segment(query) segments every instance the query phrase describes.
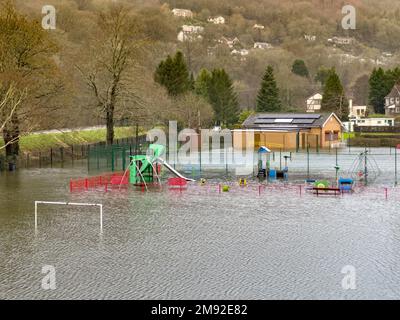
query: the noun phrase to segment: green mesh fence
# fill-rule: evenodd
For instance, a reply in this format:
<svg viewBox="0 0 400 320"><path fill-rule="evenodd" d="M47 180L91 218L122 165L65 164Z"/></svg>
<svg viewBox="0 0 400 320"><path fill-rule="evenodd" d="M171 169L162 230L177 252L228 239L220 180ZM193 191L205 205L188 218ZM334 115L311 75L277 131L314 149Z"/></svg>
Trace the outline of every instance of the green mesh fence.
<svg viewBox="0 0 400 320"><path fill-rule="evenodd" d="M88 170L89 173L107 172L114 172L123 171L127 169L129 165L129 156L139 154L146 154L147 147L148 147L144 137L139 137L138 142L132 141L132 143L113 145L99 145L89 148L87 160Z"/></svg>

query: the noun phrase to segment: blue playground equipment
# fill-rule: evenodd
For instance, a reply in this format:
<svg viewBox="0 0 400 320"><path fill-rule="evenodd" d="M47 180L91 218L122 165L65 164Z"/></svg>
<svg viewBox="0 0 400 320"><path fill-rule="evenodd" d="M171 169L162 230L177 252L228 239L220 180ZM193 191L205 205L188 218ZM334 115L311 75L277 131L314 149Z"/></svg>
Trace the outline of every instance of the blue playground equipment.
<svg viewBox="0 0 400 320"><path fill-rule="evenodd" d="M268 178L270 180L282 179L286 181L288 180L288 159L291 159L291 154L289 157L288 155L284 156L285 161L285 165L283 169L281 167L279 170L275 168L273 170L271 167L271 163L270 158L271 154L271 150L264 146L261 146L258 151L258 171L257 178Z"/></svg>
<svg viewBox="0 0 400 320"><path fill-rule="evenodd" d="M349 193L353 192L354 180L350 178L339 178L338 183L338 187L342 193L346 193L345 192Z"/></svg>

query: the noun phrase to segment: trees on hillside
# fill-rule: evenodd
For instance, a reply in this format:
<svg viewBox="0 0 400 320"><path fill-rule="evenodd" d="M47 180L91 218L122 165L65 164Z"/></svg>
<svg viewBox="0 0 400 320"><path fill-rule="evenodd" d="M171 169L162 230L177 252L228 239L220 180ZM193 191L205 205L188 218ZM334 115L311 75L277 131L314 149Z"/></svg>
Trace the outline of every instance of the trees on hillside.
<svg viewBox="0 0 400 320"><path fill-rule="evenodd" d="M261 83L261 87L258 93L256 105L256 112L279 112L281 109L281 102L279 96L279 91L274 75L274 71L272 66L267 66L266 70Z"/></svg>
<svg viewBox="0 0 400 320"><path fill-rule="evenodd" d="M369 80L369 103L373 106L375 113L384 113L384 108L385 104L384 97L389 93L387 84L387 80L385 72L382 68L378 68L373 70Z"/></svg>
<svg viewBox="0 0 400 320"><path fill-rule="evenodd" d="M400 81L400 70L399 68L384 70L381 68L375 69L372 72L369 81L369 102L373 107L375 112L381 114L385 113L385 98L390 92L395 84Z"/></svg>
<svg viewBox="0 0 400 320"><path fill-rule="evenodd" d="M186 92L190 90L191 86L191 82L188 70L182 52L178 51L173 58L169 55L165 60L161 61L156 70L154 76L154 80L161 85L165 87L170 95L175 97Z"/></svg>
<svg viewBox="0 0 400 320"><path fill-rule="evenodd" d="M206 69L201 69L196 79L194 89L196 94L200 95L208 99L208 91L211 78L211 73Z"/></svg>
<svg viewBox="0 0 400 320"><path fill-rule="evenodd" d="M320 67L317 72L314 79L315 81L320 83L322 87L324 87L327 79L330 73L330 69L324 67Z"/></svg>
<svg viewBox="0 0 400 320"><path fill-rule="evenodd" d="M302 77L308 78L309 76L309 72L304 60L298 59L296 59L293 64L292 67L292 73Z"/></svg>
<svg viewBox="0 0 400 320"><path fill-rule="evenodd" d="M238 118L239 112L239 105L236 92L234 90L232 81L229 76L224 69L215 69L211 72L211 76L208 81L207 89L207 97L209 102L214 109L215 117L215 121L226 126L230 126L236 123Z"/></svg>
<svg viewBox="0 0 400 320"><path fill-rule="evenodd" d="M326 112L334 112L342 120L346 120L348 113L348 103L345 94L344 89L338 75L333 67L329 72L328 76L325 83L321 105L321 111Z"/></svg>

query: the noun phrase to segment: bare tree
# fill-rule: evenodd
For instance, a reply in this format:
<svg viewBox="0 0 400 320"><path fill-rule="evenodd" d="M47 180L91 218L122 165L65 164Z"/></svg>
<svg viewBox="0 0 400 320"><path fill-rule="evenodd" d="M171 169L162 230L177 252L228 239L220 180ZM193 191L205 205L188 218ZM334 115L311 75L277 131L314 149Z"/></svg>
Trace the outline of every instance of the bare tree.
<svg viewBox="0 0 400 320"><path fill-rule="evenodd" d="M82 74L94 100L96 105L104 116L107 130L106 137L107 144L112 144L114 140L114 129L116 112L116 108L125 106L131 103L137 99L134 88L135 74L135 70L138 65L138 58L144 45L145 41L139 37L138 29L127 8L123 6L113 4L107 13L99 13L97 23L98 29L93 38L90 44L91 49L87 56L87 63L84 65L77 65L78 69Z"/></svg>

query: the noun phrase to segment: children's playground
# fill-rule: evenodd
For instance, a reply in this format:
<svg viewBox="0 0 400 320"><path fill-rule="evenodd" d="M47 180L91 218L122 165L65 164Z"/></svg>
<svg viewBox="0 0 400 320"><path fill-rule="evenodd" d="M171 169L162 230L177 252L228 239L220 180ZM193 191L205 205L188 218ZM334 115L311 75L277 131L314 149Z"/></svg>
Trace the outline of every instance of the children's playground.
<svg viewBox="0 0 400 320"><path fill-rule="evenodd" d="M88 160L75 161L74 166L28 169L2 174L0 181L0 214L4 260L9 262L14 279L27 279L28 283L36 281L37 271L27 277L26 260L42 266L45 259L63 267L56 294L61 298L170 298L172 293L185 300L195 297L252 299L273 295L283 298L313 297L317 294L324 298L344 298L340 282L334 284L326 274L340 275L341 267L350 264L360 267L359 274L371 281L348 294L359 298L399 297L400 279L396 272L400 240L398 210L400 190L396 185L395 149L340 149L317 153L293 152L262 147L243 159L251 167L248 172L239 170L244 163L230 161L225 150L212 151L218 162L207 162L204 155L195 154L188 163L173 162L165 146L154 144L143 148L126 146L94 148ZM11 296L19 298L43 298L43 292L33 287L15 285ZM268 274L275 275L278 267L284 276L271 277L267 284L259 282ZM232 282L237 284L232 291Z"/></svg>
<svg viewBox="0 0 400 320"><path fill-rule="evenodd" d="M190 159L189 163L170 163L166 161L167 147L157 144L150 144L145 150L132 150L132 148L118 146L104 147L98 150L93 149L87 160L88 175L84 177L71 178L69 182L70 193L95 191L108 192L159 192L167 189L173 192L207 194L243 193L247 192L259 195L270 194L274 192L286 192L300 196L327 197L339 197L370 193L386 198L400 198L400 192L397 188L397 148L383 149L357 148L350 151L336 148L327 152L286 152L282 150L274 151L263 145L256 152L238 163L232 160L232 150L219 150L216 155L214 150L212 157L217 158L216 162L205 161L204 153L199 153ZM250 172L242 174L236 169L245 163Z"/></svg>

